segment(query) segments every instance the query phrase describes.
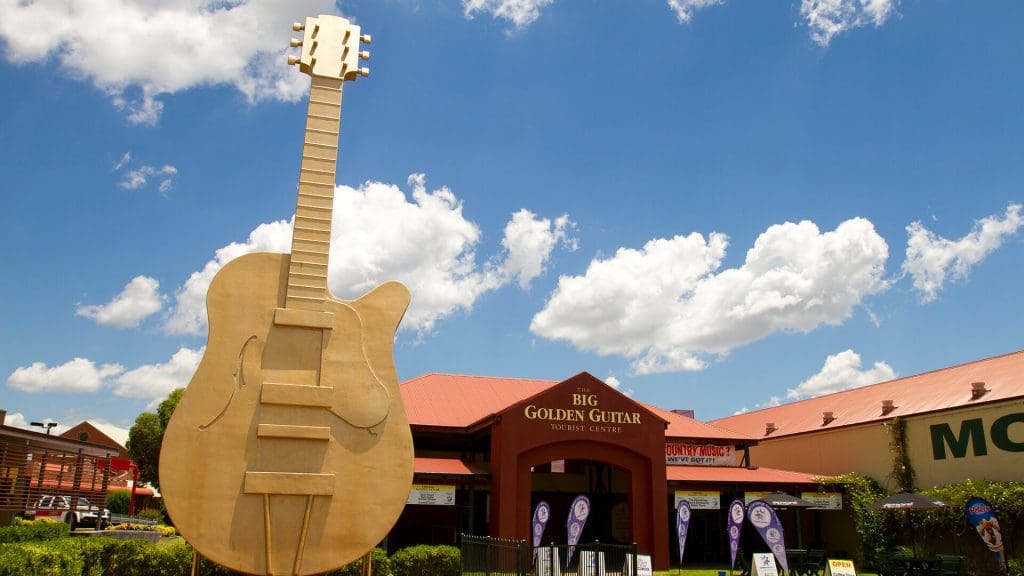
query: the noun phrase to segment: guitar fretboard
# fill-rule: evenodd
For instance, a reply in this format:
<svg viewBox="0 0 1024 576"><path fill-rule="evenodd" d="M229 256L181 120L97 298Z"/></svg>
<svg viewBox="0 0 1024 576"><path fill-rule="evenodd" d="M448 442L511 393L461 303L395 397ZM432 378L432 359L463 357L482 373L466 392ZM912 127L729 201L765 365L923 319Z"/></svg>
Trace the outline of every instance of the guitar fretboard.
<svg viewBox="0 0 1024 576"><path fill-rule="evenodd" d="M290 309L321 310L326 297L328 264L342 96L342 80L314 76L311 82L305 134L302 154L285 307Z"/></svg>

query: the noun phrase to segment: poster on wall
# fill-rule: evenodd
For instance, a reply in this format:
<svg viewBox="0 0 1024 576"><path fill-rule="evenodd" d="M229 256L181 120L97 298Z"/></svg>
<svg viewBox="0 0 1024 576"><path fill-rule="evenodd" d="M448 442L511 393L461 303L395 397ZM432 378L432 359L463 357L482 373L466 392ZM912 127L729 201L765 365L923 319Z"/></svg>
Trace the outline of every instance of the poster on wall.
<svg viewBox="0 0 1024 576"><path fill-rule="evenodd" d="M444 485L412 484L406 504L423 505L439 505L454 506L456 489L455 485Z"/></svg>
<svg viewBox="0 0 1024 576"><path fill-rule="evenodd" d="M768 503L756 499L747 506L747 515L750 522L755 528L774 555L783 571L788 574L789 572L783 529L775 511Z"/></svg>
<svg viewBox="0 0 1024 576"><path fill-rule="evenodd" d="M678 509L680 502L685 501L689 504L691 510L718 510L721 508L719 491L700 491L678 490L674 492L675 500L674 506Z"/></svg>
<svg viewBox="0 0 1024 576"><path fill-rule="evenodd" d="M814 504L814 507L809 509L824 510L842 510L842 493L834 492L800 492L799 497Z"/></svg>
<svg viewBox="0 0 1024 576"><path fill-rule="evenodd" d="M665 448L666 460L666 465L693 465L716 466L736 466L736 456L735 447L731 445L697 444L667 443Z"/></svg>

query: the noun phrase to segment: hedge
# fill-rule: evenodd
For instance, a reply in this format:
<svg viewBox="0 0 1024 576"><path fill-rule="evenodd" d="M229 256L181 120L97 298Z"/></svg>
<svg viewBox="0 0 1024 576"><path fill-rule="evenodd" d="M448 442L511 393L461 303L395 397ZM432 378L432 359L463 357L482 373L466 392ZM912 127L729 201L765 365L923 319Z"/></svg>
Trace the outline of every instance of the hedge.
<svg viewBox="0 0 1024 576"><path fill-rule="evenodd" d="M48 518L29 521L17 518L12 526L0 527L0 544L19 542L42 541L61 539L69 536L69 527L66 523L58 522Z"/></svg>
<svg viewBox="0 0 1024 576"><path fill-rule="evenodd" d="M0 545L0 576L187 576L191 570L192 550L183 540L157 545L137 540L118 540L100 537L67 537L62 539L30 542L20 541ZM389 560L383 549L373 549L373 576L457 576L460 570L459 549L451 546L417 546L397 551ZM204 560L200 562L199 576L233 576L237 573ZM359 576L363 560L359 560L323 576Z"/></svg>
<svg viewBox="0 0 1024 576"><path fill-rule="evenodd" d="M438 546L418 545L398 550L390 559L393 573L403 576L459 576L461 569L461 561L460 550L453 546Z"/></svg>

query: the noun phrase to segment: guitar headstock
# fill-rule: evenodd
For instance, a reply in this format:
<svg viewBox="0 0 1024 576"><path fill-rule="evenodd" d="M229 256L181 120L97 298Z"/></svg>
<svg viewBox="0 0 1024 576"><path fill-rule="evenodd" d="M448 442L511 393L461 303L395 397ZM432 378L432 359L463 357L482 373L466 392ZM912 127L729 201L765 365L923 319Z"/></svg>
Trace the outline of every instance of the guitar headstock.
<svg viewBox="0 0 1024 576"><path fill-rule="evenodd" d="M369 60L369 52L360 51L360 42L368 44L372 41L369 35L361 35L359 26L352 25L347 19L330 15L320 15L316 17L307 17L305 23L293 23L293 31L304 31L303 40L291 39L291 47L301 47L300 57L288 56L289 65L298 64L302 72L311 76L327 77L342 80L355 80L358 75L369 76L369 69L358 67L358 59Z"/></svg>

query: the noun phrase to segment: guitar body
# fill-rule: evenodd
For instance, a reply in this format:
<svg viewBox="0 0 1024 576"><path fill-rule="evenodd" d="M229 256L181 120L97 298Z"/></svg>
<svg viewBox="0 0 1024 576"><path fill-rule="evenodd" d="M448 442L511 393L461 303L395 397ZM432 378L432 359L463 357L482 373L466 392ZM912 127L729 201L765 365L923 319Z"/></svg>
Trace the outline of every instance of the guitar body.
<svg viewBox="0 0 1024 576"><path fill-rule="evenodd" d="M320 311L290 315L285 311L290 255L259 253L242 256L222 267L208 291L209 339L204 356L166 429L160 460L160 489L178 530L202 555L226 567L250 574L318 574L359 559L387 535L406 503L412 479L413 446L392 357L393 338L410 298L405 286L391 281L352 302L326 297Z"/></svg>

